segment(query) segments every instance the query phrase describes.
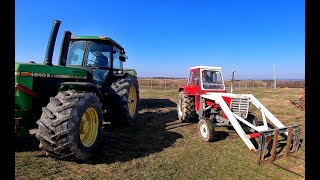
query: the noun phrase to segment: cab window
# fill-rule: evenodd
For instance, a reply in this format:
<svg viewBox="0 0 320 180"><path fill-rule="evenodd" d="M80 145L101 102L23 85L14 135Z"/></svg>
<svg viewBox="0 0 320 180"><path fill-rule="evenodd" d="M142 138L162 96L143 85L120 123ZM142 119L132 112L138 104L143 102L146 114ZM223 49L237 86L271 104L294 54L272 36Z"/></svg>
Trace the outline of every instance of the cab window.
<svg viewBox="0 0 320 180"><path fill-rule="evenodd" d="M113 47L113 68L116 69L123 69L123 63L124 62L120 61L119 56L120 58L120 49L114 46Z"/></svg>
<svg viewBox="0 0 320 180"><path fill-rule="evenodd" d="M199 84L199 72L197 71L195 72L194 73L194 81L193 82L194 86L198 86Z"/></svg>
<svg viewBox="0 0 320 180"><path fill-rule="evenodd" d="M192 84L192 82L193 72L190 72L190 75L188 81L188 85Z"/></svg>
<svg viewBox="0 0 320 180"><path fill-rule="evenodd" d="M82 64L85 52L86 42L84 41L80 41L70 44L70 45L67 56L66 65L77 66L82 66Z"/></svg>

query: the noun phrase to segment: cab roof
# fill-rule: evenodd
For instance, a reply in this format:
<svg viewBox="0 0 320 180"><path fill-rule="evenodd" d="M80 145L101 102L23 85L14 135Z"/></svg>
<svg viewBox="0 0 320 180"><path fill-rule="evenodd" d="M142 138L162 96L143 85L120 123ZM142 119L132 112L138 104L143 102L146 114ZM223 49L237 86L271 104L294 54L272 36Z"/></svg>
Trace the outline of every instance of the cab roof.
<svg viewBox="0 0 320 180"><path fill-rule="evenodd" d="M124 48L119 44L111 38L104 36L71 36L71 40L100 40L107 41L121 49L124 50Z"/></svg>
<svg viewBox="0 0 320 180"><path fill-rule="evenodd" d="M204 66L200 65L198 66L194 66L189 69L199 69L197 68L204 69L211 69L220 70L223 68L216 66Z"/></svg>

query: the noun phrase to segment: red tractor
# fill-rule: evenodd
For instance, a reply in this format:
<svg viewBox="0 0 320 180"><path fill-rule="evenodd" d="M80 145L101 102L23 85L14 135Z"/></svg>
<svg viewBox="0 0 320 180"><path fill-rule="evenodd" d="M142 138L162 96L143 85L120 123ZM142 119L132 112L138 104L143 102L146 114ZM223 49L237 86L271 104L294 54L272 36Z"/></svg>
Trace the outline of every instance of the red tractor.
<svg viewBox="0 0 320 180"><path fill-rule="evenodd" d="M190 122L195 120L199 120L198 125L199 134L202 140L208 142L213 140L214 136L214 128L217 126L232 126L246 144L250 150L254 150L258 152L258 165L260 161L265 159L264 150L273 137L273 145L270 151L271 155L270 160L274 161L277 153L278 135L284 134L287 140L285 155L292 153L297 151L301 143L300 136L301 125L285 126L268 110L251 94L239 94L227 93L222 73L221 67L200 66L190 67L190 76L187 85L179 87L179 92L177 106L178 117L180 122ZM249 108L252 103L261 113L262 120L257 119L255 115L249 112ZM252 141L256 138L260 138L258 147L255 147ZM268 120L275 126L273 127L267 121Z"/></svg>

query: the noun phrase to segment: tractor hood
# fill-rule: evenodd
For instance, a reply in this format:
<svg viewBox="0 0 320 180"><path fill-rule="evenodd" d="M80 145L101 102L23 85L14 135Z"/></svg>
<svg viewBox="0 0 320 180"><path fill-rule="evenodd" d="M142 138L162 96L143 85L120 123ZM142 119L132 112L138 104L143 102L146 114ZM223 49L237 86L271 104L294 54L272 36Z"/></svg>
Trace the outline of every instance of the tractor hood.
<svg viewBox="0 0 320 180"><path fill-rule="evenodd" d="M66 78L73 78L86 79L87 77L87 70L82 68L69 67L63 66L50 66L41 64L29 63L15 63L15 75L18 76L24 76L41 77L45 77Z"/></svg>

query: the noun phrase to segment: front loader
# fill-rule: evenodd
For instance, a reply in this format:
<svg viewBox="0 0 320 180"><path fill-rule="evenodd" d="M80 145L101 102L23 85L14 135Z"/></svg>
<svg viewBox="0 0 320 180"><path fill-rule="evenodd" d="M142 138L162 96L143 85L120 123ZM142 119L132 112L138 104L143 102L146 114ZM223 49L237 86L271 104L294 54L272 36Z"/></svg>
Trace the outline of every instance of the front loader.
<svg viewBox="0 0 320 180"><path fill-rule="evenodd" d="M49 156L66 160L79 161L86 161L97 152L101 144L103 132L103 122L111 122L112 125L133 125L137 119L137 104L139 100L139 88L137 78L137 72L133 69L126 69L122 67L127 58L124 48L112 39L105 36L72 36L71 31L65 31L61 45L59 60L57 65L53 65L52 58L56 38L61 21L56 20L53 24L48 44L44 63L40 64L32 62L28 63L15 63L15 81L16 85L15 104L16 113L15 122L16 135L21 136L36 135L40 143L39 146ZM97 51L101 51L108 61L105 65L99 64Z"/></svg>
<svg viewBox="0 0 320 180"><path fill-rule="evenodd" d="M278 149L280 140L286 140L285 151L280 155L288 155L295 152L299 149L301 143L300 134L301 125L294 125L286 126L282 123L264 106L251 94L241 94L227 93L225 86L221 67L201 66L190 67L190 76L187 85L179 87L179 94L177 104L177 111L180 122L188 122L198 120L198 129L199 135L203 141L209 142L214 139L214 128L218 126L232 126L237 133L250 150L256 151L258 154L257 163L259 164L263 161L268 159L273 162L279 153ZM249 111L249 107L253 109L253 105L261 113L260 118Z"/></svg>

